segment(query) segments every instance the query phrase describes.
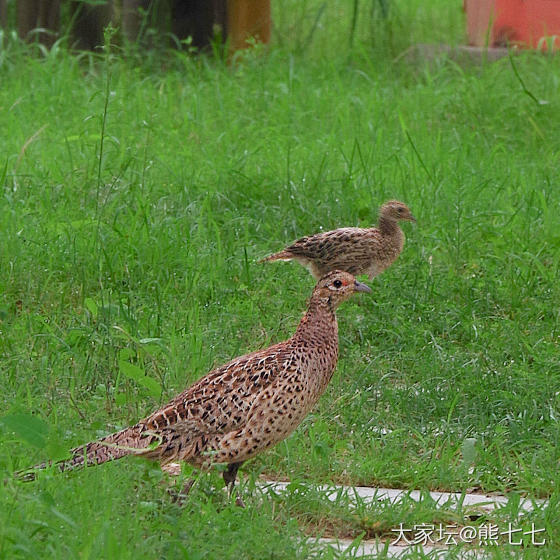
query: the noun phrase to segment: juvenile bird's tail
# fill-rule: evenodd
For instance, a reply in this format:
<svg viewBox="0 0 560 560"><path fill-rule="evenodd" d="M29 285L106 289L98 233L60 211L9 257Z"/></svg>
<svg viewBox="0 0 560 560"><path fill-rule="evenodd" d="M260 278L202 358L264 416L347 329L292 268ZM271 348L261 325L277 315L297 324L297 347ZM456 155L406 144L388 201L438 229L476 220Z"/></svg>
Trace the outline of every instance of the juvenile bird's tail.
<svg viewBox="0 0 560 560"><path fill-rule="evenodd" d="M279 260L288 261L293 259L294 257L290 251L286 250L282 250L281 252L275 253L264 258L258 261L260 263Z"/></svg>
<svg viewBox="0 0 560 560"><path fill-rule="evenodd" d="M31 481L35 479L37 471L42 470L54 465L62 472L100 464L119 459L128 455L140 455L150 450L153 446L157 446L159 442L157 436L146 430L145 426L138 424L107 436L99 440L82 445L71 450L71 458L54 463L50 462L42 463L14 474L15 477L23 481Z"/></svg>

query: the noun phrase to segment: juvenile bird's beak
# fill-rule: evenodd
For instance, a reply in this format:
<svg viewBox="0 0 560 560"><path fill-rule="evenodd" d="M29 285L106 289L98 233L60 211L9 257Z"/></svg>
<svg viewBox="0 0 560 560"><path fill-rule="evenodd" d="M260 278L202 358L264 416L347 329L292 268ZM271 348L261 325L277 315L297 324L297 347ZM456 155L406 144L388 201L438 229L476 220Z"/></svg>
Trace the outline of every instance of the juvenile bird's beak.
<svg viewBox="0 0 560 560"><path fill-rule="evenodd" d="M371 288L367 285L363 283L356 281L355 282L355 291L360 292L364 292L368 293L372 292Z"/></svg>
<svg viewBox="0 0 560 560"><path fill-rule="evenodd" d="M415 223L417 222L416 218L411 214L410 213L409 220Z"/></svg>

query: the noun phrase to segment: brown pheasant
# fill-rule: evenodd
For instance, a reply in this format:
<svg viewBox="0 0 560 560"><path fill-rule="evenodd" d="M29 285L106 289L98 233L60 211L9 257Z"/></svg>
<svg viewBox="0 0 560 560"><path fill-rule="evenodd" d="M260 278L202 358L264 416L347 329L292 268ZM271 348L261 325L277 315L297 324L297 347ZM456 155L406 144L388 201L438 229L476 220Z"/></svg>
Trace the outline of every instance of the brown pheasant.
<svg viewBox="0 0 560 560"><path fill-rule="evenodd" d="M307 310L293 336L285 341L238 358L212 371L157 411L133 426L72 450L70 459L56 463L61 471L99 464L129 455L137 455L158 461L165 465L173 461L184 461L200 468L207 468L215 463L226 463L228 467L223 476L230 493L234 485L238 469L242 463L281 441L293 432L324 392L332 376L338 357L338 332L335 309L355 292L370 292L370 288L346 272L334 271L322 278L314 288ZM20 479L33 480L36 470L49 466L45 463L17 474Z"/></svg>
<svg viewBox="0 0 560 560"><path fill-rule="evenodd" d="M368 228L347 227L300 238L284 250L264 258L261 262L280 260L295 260L308 269L316 280L335 269L346 271L354 275L367 274L370 280L380 274L394 262L402 251L404 245L405 237L398 224L400 220L416 221L409 209L404 203L392 199L380 207L378 227Z"/></svg>

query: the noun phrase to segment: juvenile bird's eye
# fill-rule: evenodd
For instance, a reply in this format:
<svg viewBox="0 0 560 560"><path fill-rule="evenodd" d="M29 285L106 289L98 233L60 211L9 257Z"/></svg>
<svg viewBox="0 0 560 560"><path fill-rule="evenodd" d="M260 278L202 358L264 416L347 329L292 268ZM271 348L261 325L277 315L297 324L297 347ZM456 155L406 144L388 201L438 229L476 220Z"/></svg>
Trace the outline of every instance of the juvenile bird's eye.
<svg viewBox="0 0 560 560"><path fill-rule="evenodd" d="M334 281L333 284L335 288L340 288L342 286L342 282L338 279Z"/></svg>

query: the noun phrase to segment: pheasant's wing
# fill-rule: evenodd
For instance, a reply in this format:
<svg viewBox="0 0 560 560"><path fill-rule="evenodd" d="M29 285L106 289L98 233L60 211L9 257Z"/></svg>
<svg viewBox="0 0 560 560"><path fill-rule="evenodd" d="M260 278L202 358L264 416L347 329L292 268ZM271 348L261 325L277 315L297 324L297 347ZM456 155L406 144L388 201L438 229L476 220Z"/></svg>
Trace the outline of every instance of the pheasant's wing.
<svg viewBox="0 0 560 560"><path fill-rule="evenodd" d="M330 269L342 269L354 275L366 273L375 276L377 267L377 261L385 256L385 249L381 238L377 229L372 228L370 229L361 229L356 232L352 232L343 236L337 246L332 248L329 252L330 259L327 261Z"/></svg>
<svg viewBox="0 0 560 560"><path fill-rule="evenodd" d="M243 426L255 399L286 370L290 369L293 359L285 342L239 358L212 371L167 404L137 424L96 441L79 446L71 450L69 459L57 463L58 468L64 471L118 459L127 455L138 455L166 462L176 458L181 447L185 456L201 453L204 439L217 434L224 434ZM36 470L44 469L52 463L43 463L17 474L21 480L34 480Z"/></svg>
<svg viewBox="0 0 560 560"><path fill-rule="evenodd" d="M334 256L353 244L354 240L360 235L363 230L359 228L340 228L334 230L300 238L287 248L286 251L290 252L293 256L313 260L325 261L332 260Z"/></svg>
<svg viewBox="0 0 560 560"><path fill-rule="evenodd" d="M242 426L255 399L288 368L292 359L283 342L265 350L252 353L234 360L212 371L147 418L143 422L147 429L156 431L171 428L177 432L188 433L193 437L228 432Z"/></svg>

